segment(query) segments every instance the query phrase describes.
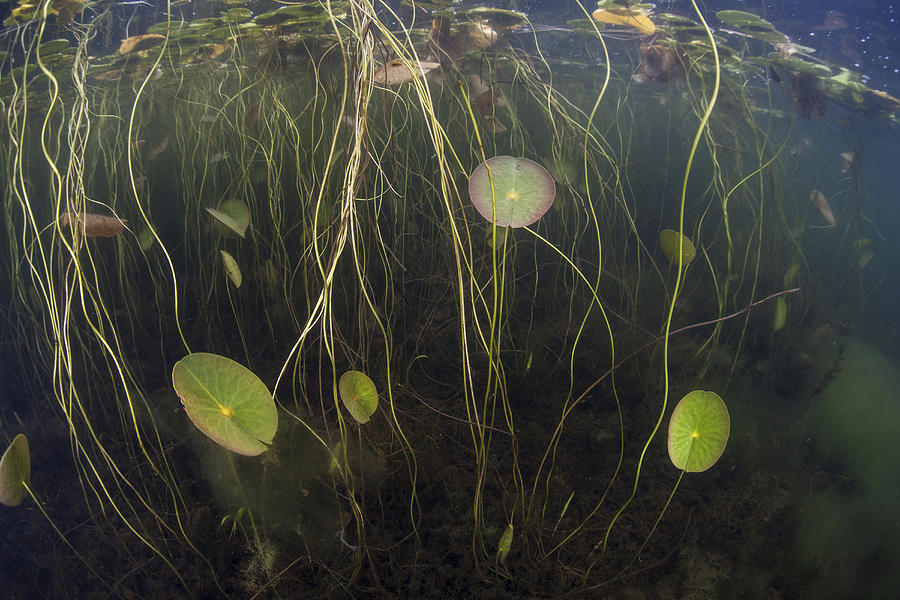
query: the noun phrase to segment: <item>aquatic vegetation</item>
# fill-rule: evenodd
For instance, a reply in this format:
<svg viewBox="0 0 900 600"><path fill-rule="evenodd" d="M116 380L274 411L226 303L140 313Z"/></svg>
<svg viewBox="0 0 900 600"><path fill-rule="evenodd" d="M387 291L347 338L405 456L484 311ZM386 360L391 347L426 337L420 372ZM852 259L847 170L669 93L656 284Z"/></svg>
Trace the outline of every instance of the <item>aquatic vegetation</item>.
<svg viewBox="0 0 900 600"><path fill-rule="evenodd" d="M830 226L835 227L837 223L829 203L821 191L815 189L810 192L809 197L812 204Z"/></svg>
<svg viewBox="0 0 900 600"><path fill-rule="evenodd" d="M8 507L18 506L24 500L26 489L30 483L30 454L27 439L23 434L18 434L9 445L0 459L0 503Z"/></svg>
<svg viewBox="0 0 900 600"><path fill-rule="evenodd" d="M719 460L726 446L730 430L730 418L726 407L721 397L713 392L695 390L684 396L675 407L669 421L667 446L670 459L675 467L686 472L701 472L710 468Z"/></svg>
<svg viewBox="0 0 900 600"><path fill-rule="evenodd" d="M172 384L182 401L185 411L196 427L218 444L236 453L254 457L266 451L272 442L277 428L278 418L272 395L258 377L245 367L226 357L208 353L193 353L176 362L172 372Z"/></svg>
<svg viewBox="0 0 900 600"><path fill-rule="evenodd" d="M696 255L696 250L690 239L676 231L669 229L664 229L659 234L659 244L670 263L685 266L692 262Z"/></svg>
<svg viewBox="0 0 900 600"><path fill-rule="evenodd" d="M369 377L360 371L348 371L342 375L339 381L339 390L341 398L347 410L356 421L361 424L367 423L377 408L378 402L378 395L375 385Z"/></svg>
<svg viewBox="0 0 900 600"><path fill-rule="evenodd" d="M575 594L634 583L636 542L656 561L679 544L693 500L672 497L658 515L672 473L657 436L669 412L669 390L725 387L755 363L806 354L810 329L833 318L851 274L863 299L888 253L863 211L862 160L838 175L836 147L865 155L862 136L830 147L819 132L800 131L789 108L811 117L833 101L891 120L890 102L748 13L717 15L728 28L712 31L703 13L656 13L639 3L605 2L573 29L545 25L520 12L444 2L332 1L261 8L255 3L194 1L130 20L145 5L83 4L84 16L50 1L50 20L20 4L1 62L4 231L1 266L11 290L0 298L16 341L10 362L28 366L27 419L62 423L61 447L73 457L57 472L74 483L60 488L59 501L82 505L98 535L83 534L75 546L97 543L97 554L133 557L122 569L148 589L157 581L205 595L375 594L400 589L424 598L450 563L459 594L513 585L520 595ZM685 472L710 468L713 442L723 445L721 411L696 405L684 398L670 420L670 460ZM820 212L835 231L819 227L806 196L814 185L835 197L841 220ZM696 508L714 529L727 510ZM124 576L110 560L98 578L117 582Z"/></svg>
<svg viewBox="0 0 900 600"><path fill-rule="evenodd" d="M518 158L507 156L496 156L480 164L472 173L469 179L469 196L479 213L487 220L501 227L524 227L534 223L543 216L553 203L556 192L554 181L550 173L539 164L526 158Z"/></svg>
<svg viewBox="0 0 900 600"><path fill-rule="evenodd" d="M224 250L220 250L220 255L222 259L224 268L227 276L236 289L241 287L243 277L240 269L236 261L231 254Z"/></svg>
<svg viewBox="0 0 900 600"><path fill-rule="evenodd" d="M241 201L237 199L229 199L224 202L216 209L206 207L207 212L211 215L222 225L228 230L243 238L250 223L250 212L248 207Z"/></svg>

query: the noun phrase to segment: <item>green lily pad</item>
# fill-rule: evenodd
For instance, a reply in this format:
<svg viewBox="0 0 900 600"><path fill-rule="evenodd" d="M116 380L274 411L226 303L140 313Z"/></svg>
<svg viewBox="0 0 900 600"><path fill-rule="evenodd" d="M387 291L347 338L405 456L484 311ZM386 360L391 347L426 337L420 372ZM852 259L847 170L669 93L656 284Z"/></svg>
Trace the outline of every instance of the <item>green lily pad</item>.
<svg viewBox="0 0 900 600"><path fill-rule="evenodd" d="M48 41L41 44L38 49L41 55L45 57L64 51L70 47L69 41L66 39L57 39Z"/></svg>
<svg viewBox="0 0 900 600"><path fill-rule="evenodd" d="M724 452L730 432L730 419L728 411L721 397L715 392L696 390L689 393L678 402L670 418L668 433L668 453L673 464L676 468L689 472L702 472L714 465Z"/></svg>
<svg viewBox="0 0 900 600"><path fill-rule="evenodd" d="M757 39L775 44L788 42L788 38L782 33L777 31L772 24L756 15L748 12L736 10L723 10L716 13L717 18L740 33Z"/></svg>
<svg viewBox="0 0 900 600"><path fill-rule="evenodd" d="M242 281L242 274L237 263L230 253L224 250L220 250L220 253L226 274L236 289L241 287Z"/></svg>
<svg viewBox="0 0 900 600"><path fill-rule="evenodd" d="M369 377L360 371L349 371L343 374L339 382L339 393L344 404L351 416L359 423L367 423L377 407L378 395L375 385Z"/></svg>
<svg viewBox="0 0 900 600"><path fill-rule="evenodd" d="M272 395L261 380L246 367L226 357L209 353L193 353L176 362L172 374L173 387L180 398L189 417L196 427L214 441L227 449L242 455L255 456L265 451L273 439L277 428L278 416Z"/></svg>
<svg viewBox="0 0 900 600"><path fill-rule="evenodd" d="M470 178L468 189L470 197L477 210L486 220L495 222L497 226L522 227L536 222L552 205L556 193L555 184L550 173L539 164L528 159L508 156L496 156L479 165L473 172ZM491 178L493 182L495 202L492 202Z"/></svg>
<svg viewBox="0 0 900 600"><path fill-rule="evenodd" d="M241 201L237 199L229 199L224 202L216 209L207 207L206 209L215 219L229 230L243 238L250 222L250 212L248 207Z"/></svg>
<svg viewBox="0 0 900 600"><path fill-rule="evenodd" d="M786 322L787 314L787 305L783 296L779 296L776 300L774 312L773 325L773 334L783 328Z"/></svg>
<svg viewBox="0 0 900 600"><path fill-rule="evenodd" d="M660 246L668 259L672 264L678 264L679 260L679 238L683 239L681 253L682 263L685 267L696 257L696 250L692 242L686 237L673 230L667 229L660 232L659 237Z"/></svg>
<svg viewBox="0 0 900 600"><path fill-rule="evenodd" d="M30 457L29 448L26 436L22 434L18 434L4 453L0 462L0 504L11 507L18 506L23 500L26 491L26 487L30 482Z"/></svg>

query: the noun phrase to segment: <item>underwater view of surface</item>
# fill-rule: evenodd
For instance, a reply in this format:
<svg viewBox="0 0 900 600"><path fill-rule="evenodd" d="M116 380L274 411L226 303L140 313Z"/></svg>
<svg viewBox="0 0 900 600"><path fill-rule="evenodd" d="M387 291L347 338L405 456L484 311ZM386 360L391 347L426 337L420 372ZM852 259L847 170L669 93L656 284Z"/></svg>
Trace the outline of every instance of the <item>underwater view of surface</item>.
<svg viewBox="0 0 900 600"><path fill-rule="evenodd" d="M376 0L0 0L0 271L0 598L46 598L343 598L892 599L900 588L900 313L900 33L892 2L723 2Z"/></svg>

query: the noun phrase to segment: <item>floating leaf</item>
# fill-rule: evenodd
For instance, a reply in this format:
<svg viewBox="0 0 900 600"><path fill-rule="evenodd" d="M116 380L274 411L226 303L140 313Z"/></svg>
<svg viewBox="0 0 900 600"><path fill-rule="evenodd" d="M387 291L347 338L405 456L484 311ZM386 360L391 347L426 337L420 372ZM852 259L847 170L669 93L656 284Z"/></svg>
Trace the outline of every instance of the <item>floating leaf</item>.
<svg viewBox="0 0 900 600"><path fill-rule="evenodd" d="M377 407L378 395L375 385L369 377L360 371L349 371L343 374L339 382L339 393L344 404L351 416L359 423L367 423Z"/></svg>
<svg viewBox="0 0 900 600"><path fill-rule="evenodd" d="M714 392L695 390L683 397L676 406L670 418L668 433L668 452L674 467L690 472L700 472L706 470L716 463L724 451L730 432L730 418L726 407L721 397Z"/></svg>
<svg viewBox="0 0 900 600"><path fill-rule="evenodd" d="M549 172L539 164L528 159L506 156L496 156L479 165L473 172L470 178L468 189L471 200L480 214L489 221L494 221L497 226L522 227L533 223L540 219L553 203L556 191L553 179ZM492 197L491 179L493 183L494 194Z"/></svg>
<svg viewBox="0 0 900 600"><path fill-rule="evenodd" d="M234 258L225 250L220 250L220 254L223 261L226 274L236 289L241 287L242 281L242 274L238 265Z"/></svg>
<svg viewBox="0 0 900 600"><path fill-rule="evenodd" d="M65 212L59 216L59 225L62 227L68 227L73 230L78 232L82 232L88 237L112 237L120 233L126 225L127 221L114 217L90 213L83 213Z"/></svg>
<svg viewBox="0 0 900 600"><path fill-rule="evenodd" d="M30 455L27 439L24 434L18 434L4 453L0 462L0 504L10 507L18 506L23 500L27 487L30 482Z"/></svg>
<svg viewBox="0 0 900 600"><path fill-rule="evenodd" d="M163 42L166 38L161 34L145 34L130 37L123 40L120 45L119 50L119 54L127 54L143 50L148 49Z"/></svg>
<svg viewBox="0 0 900 600"><path fill-rule="evenodd" d="M786 322L787 314L787 305L783 296L779 296L776 300L773 323L773 334L783 328Z"/></svg>
<svg viewBox="0 0 900 600"><path fill-rule="evenodd" d="M667 229L660 232L659 237L660 246L671 264L678 264L679 260L679 239L682 239L681 257L683 266L687 265L696 257L696 250L691 240L673 230Z"/></svg>
<svg viewBox="0 0 900 600"><path fill-rule="evenodd" d="M402 59L394 59L385 64L384 66L375 72L374 77L375 82L383 85L396 86L412 81L423 72L427 74L439 67L440 63L423 61L407 66Z"/></svg>
<svg viewBox="0 0 900 600"><path fill-rule="evenodd" d="M776 31L774 26L767 21L752 13L736 10L723 10L716 13L717 18L736 30L737 32L757 39L775 44L784 43L788 42L788 38L783 33Z"/></svg>
<svg viewBox="0 0 900 600"><path fill-rule="evenodd" d="M656 30L656 26L648 16L642 12L628 7L610 6L609 8L599 9L595 10L592 16L596 21L615 25L621 25L637 29L642 33L646 35L652 35Z"/></svg>
<svg viewBox="0 0 900 600"><path fill-rule="evenodd" d="M249 208L241 201L237 199L229 199L222 203L216 210L208 207L206 209L215 219L229 230L243 238L250 222L250 215Z"/></svg>
<svg viewBox="0 0 900 600"><path fill-rule="evenodd" d="M172 374L173 387L180 398L189 417L198 429L214 441L227 449L242 455L255 456L265 451L276 433L278 417L272 395L260 379L246 367L226 357L209 353L193 353L176 362Z"/></svg>

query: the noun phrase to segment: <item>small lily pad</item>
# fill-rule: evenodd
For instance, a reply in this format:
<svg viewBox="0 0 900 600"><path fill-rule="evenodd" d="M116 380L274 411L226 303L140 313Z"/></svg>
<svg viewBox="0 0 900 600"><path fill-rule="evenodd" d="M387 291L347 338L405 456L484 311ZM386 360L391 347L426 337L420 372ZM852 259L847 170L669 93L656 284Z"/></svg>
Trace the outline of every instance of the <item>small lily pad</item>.
<svg viewBox="0 0 900 600"><path fill-rule="evenodd" d="M173 387L180 398L189 417L196 427L214 441L227 449L242 455L255 456L265 451L274 438L278 421L277 412L272 395L261 380L246 367L226 357L209 353L193 353L176 362L172 374Z"/></svg>
<svg viewBox="0 0 900 600"><path fill-rule="evenodd" d="M681 251L681 261L684 266L688 265L696 256L696 250L692 242L686 237L673 230L667 229L660 232L659 237L660 246L668 259L672 264L678 264L679 260L679 238L682 238Z"/></svg>
<svg viewBox="0 0 900 600"><path fill-rule="evenodd" d="M0 504L11 507L18 506L23 501L27 486L30 482L30 455L27 439L24 434L18 434L4 453L0 462Z"/></svg>
<svg viewBox="0 0 900 600"><path fill-rule="evenodd" d="M248 207L241 201L237 199L229 199L224 202L216 209L207 207L206 209L220 224L224 225L227 229L243 238L250 222L250 212Z"/></svg>
<svg viewBox="0 0 900 600"><path fill-rule="evenodd" d="M224 250L220 250L220 254L222 259L225 271L229 279L236 289L241 287L242 281L242 274L237 263L230 253Z"/></svg>
<svg viewBox="0 0 900 600"><path fill-rule="evenodd" d="M375 385L369 377L360 371L349 371L343 374L339 382L339 393L344 404L351 416L359 423L367 423L377 407L378 395Z"/></svg>
<svg viewBox="0 0 900 600"><path fill-rule="evenodd" d="M480 214L489 221L494 221L497 226L522 227L536 222L552 205L556 192L554 180L549 172L539 164L528 159L508 156L496 156L479 165L471 175L468 188L471 200ZM494 195L492 196L491 181L492 179Z"/></svg>
<svg viewBox="0 0 900 600"><path fill-rule="evenodd" d="M695 390L683 397L676 406L670 418L668 430L668 453L673 464L676 468L689 472L702 472L714 465L724 452L730 432L730 419L728 411L721 397L714 392Z"/></svg>

